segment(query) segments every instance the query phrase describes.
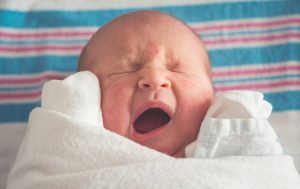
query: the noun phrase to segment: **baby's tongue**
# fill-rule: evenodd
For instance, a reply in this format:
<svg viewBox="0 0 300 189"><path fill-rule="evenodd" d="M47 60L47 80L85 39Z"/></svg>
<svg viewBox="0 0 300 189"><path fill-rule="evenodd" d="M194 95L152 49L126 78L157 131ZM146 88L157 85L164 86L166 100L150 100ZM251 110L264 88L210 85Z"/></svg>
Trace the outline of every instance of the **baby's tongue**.
<svg viewBox="0 0 300 189"><path fill-rule="evenodd" d="M150 108L140 115L135 122L134 125L135 130L139 133L143 133L141 134L147 133L151 131L164 125L169 122L170 118L167 113L162 110L159 108Z"/></svg>

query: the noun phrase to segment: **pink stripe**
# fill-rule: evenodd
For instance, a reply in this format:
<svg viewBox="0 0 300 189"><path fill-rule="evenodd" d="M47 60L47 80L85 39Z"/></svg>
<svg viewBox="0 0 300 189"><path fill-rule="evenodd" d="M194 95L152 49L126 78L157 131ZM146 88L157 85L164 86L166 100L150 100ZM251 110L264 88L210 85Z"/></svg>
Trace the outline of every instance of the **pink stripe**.
<svg viewBox="0 0 300 189"><path fill-rule="evenodd" d="M21 53L33 51L34 52L38 52L50 50L67 51L80 50L82 49L84 45L80 45L66 46L61 46L49 45L45 45L43 46L30 46L14 47L0 46L0 52L10 52Z"/></svg>
<svg viewBox="0 0 300 189"><path fill-rule="evenodd" d="M0 98L1 100L6 99L4 100L13 99L17 99L32 98L37 98L41 96L41 91L33 91L35 92L19 93L0 93Z"/></svg>
<svg viewBox="0 0 300 189"><path fill-rule="evenodd" d="M241 41L244 45L244 43L263 42L267 42L284 39L285 40L293 38L300 39L300 33L289 33L285 34L275 35L261 36L252 36L234 37L229 37L225 39L213 39L215 40L203 39L203 40L206 45L211 46L223 44L228 44L232 45L234 43L241 43Z"/></svg>
<svg viewBox="0 0 300 189"><path fill-rule="evenodd" d="M287 81L283 81L264 83L259 83L247 84L243 84L228 86L215 86L216 90L219 91L237 90L257 90L264 89L264 90L277 88L286 87L294 87L292 86L298 87L300 86L300 82L298 79L297 81L293 80L285 80Z"/></svg>
<svg viewBox="0 0 300 189"><path fill-rule="evenodd" d="M216 78L220 77L220 78L228 76L252 75L263 74L269 73L267 74L279 73L289 71L300 71L300 65L283 65L281 66L272 67L258 68L248 68L244 69L244 70L240 68L236 68L235 70L214 71L213 73L213 77Z"/></svg>
<svg viewBox="0 0 300 189"><path fill-rule="evenodd" d="M79 32L62 31L56 32L58 31L49 32L51 31L46 32L42 32L36 33L38 32L32 33L23 33L10 32L0 31L0 34L1 38L25 39L30 38L40 38L59 37L63 37L61 38L70 37L84 37L86 38L91 36L94 32L88 31L81 31L83 32L77 31Z"/></svg>
<svg viewBox="0 0 300 189"><path fill-rule="evenodd" d="M287 18L287 19L268 21L246 21L239 23L221 23L217 25L211 25L195 26L191 27L197 32L218 31L222 30L229 29L252 28L262 28L276 26L280 26L282 25L295 23L296 24L300 24L300 18Z"/></svg>
<svg viewBox="0 0 300 189"><path fill-rule="evenodd" d="M35 77L25 78L1 78L0 81L0 85L3 84L13 84L11 85L20 84L31 84L44 82L46 81L55 79L60 80L61 80L68 76L66 75L50 75L46 74L48 75L43 75Z"/></svg>
<svg viewBox="0 0 300 189"><path fill-rule="evenodd" d="M236 38L238 37L233 37L225 39L209 40L204 40L205 44L209 46L217 45L222 44L226 44L230 43L231 46L234 43L242 43L240 42L247 43L251 43L255 41L259 41L262 42L278 40L285 39L295 38L300 39L300 33L287 33L289 34L271 35L266 36L246 37L242 37ZM41 52L49 50L62 51L62 52L67 51L75 51L73 50L80 51L83 47L84 45L61 46L54 45L45 45L41 46L24 46L18 47L0 46L0 52L12 52L16 53L37 52Z"/></svg>
<svg viewBox="0 0 300 189"><path fill-rule="evenodd" d="M300 81L298 80L289 80L285 81L279 81L267 83L257 83L247 84L243 84L228 86L215 86L216 90L216 91L221 92L219 91L238 90L261 90L265 90L284 87L299 87L300 85ZM27 99L34 98L40 98L41 92L42 91L33 91L35 92L30 91L32 92L15 93L17 92L11 93L0 93L0 101L4 101L8 99L20 99L29 98Z"/></svg>

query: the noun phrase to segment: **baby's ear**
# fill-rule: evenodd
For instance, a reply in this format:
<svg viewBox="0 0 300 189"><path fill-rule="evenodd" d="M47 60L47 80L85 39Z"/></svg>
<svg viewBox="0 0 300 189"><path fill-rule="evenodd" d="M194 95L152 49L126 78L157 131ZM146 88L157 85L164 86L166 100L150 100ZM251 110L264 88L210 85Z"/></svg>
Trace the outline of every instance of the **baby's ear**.
<svg viewBox="0 0 300 189"><path fill-rule="evenodd" d="M82 71L71 75L63 80L52 80L44 84L42 91L42 108L47 109L53 110L80 120L91 124L96 125L102 124L102 117L100 103L100 88L98 79L94 73L87 71Z"/></svg>

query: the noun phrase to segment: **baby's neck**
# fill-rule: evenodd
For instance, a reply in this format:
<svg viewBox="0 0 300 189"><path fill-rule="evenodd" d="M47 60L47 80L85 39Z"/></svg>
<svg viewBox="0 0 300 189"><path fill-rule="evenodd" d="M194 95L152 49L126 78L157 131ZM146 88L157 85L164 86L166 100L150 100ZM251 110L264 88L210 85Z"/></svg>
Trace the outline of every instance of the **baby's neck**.
<svg viewBox="0 0 300 189"><path fill-rule="evenodd" d="M174 154L173 156L176 158L185 158L185 151L183 147L182 149L181 149Z"/></svg>

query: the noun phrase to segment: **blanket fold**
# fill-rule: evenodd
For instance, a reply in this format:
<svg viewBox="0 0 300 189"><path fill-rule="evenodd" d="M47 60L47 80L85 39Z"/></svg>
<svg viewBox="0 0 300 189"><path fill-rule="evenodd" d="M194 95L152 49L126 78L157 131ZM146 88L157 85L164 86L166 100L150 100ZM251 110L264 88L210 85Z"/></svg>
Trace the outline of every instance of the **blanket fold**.
<svg viewBox="0 0 300 189"><path fill-rule="evenodd" d="M37 108L32 111L27 132L24 138L14 166L10 173L7 185L7 189L28 188L39 188L48 189L62 188L66 189L93 188L217 188L249 188L263 189L267 188L278 189L285 188L294 189L299 188L300 184L299 176L294 166L292 158L288 156L234 156L210 159L197 159L193 158L177 159L142 146L127 139L104 129L56 111L41 108Z"/></svg>
<svg viewBox="0 0 300 189"><path fill-rule="evenodd" d="M190 156L195 158L177 159L143 146L107 130L103 126L101 115L99 85L97 77L89 72L81 72L73 75L62 81L50 81L43 87L42 106L31 111L27 130L7 182L7 189L28 189L37 188L50 189L115 188L119 189L126 188L136 189L177 188L213 188L217 189L222 188L264 189L268 188L277 189L298 189L300 185L300 178L294 166L292 157L281 155L281 147L276 144L276 137L269 125L257 120L248 119L242 120L225 120L206 119L210 123L202 125L195 153ZM220 149L214 152L208 150L212 136L219 137L220 145L211 144L215 146L221 146L227 142L228 136L234 143L239 143L231 137L241 136L245 138L244 143L248 145L247 151L253 156L233 156L240 153L231 152L239 149L238 145L231 145L232 149L230 153L226 152L227 157L222 157L206 159L205 157L214 157L225 155ZM255 142L250 145L251 140L258 141L253 135L266 140L266 146L263 151L271 146L278 146L277 150L272 150L267 156L252 150L262 143ZM226 109L221 115L228 116L231 109ZM212 152L218 155L211 156ZM222 122L231 123L226 125Z"/></svg>

